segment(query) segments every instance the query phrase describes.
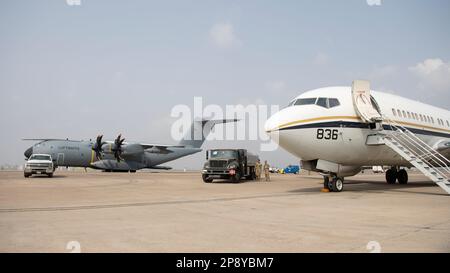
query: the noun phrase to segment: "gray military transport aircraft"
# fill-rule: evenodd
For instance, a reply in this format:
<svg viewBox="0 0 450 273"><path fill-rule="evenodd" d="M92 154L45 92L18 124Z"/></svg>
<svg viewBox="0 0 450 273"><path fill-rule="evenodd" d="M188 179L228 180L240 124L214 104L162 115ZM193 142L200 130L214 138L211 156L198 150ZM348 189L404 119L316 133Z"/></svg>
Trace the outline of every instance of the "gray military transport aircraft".
<svg viewBox="0 0 450 273"><path fill-rule="evenodd" d="M200 120L193 122L190 129L181 141L176 145L147 144L143 143L129 143L120 135L113 141L103 141L103 136L99 135L95 141L81 141L65 139L25 139L24 140L40 141L26 150L24 154L27 159L33 154L48 154L52 156L55 167L80 167L98 169L109 171L136 172L134 171L145 168L152 169L160 169L167 170L172 168L159 165L167 162L202 151L201 147L207 136L215 125L218 124L238 121L236 120Z"/></svg>

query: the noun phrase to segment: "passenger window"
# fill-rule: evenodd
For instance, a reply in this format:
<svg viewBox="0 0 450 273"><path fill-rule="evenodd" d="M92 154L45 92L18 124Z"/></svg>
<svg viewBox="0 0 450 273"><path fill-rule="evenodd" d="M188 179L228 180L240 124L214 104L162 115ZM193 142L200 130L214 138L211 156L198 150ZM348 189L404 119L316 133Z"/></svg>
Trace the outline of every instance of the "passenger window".
<svg viewBox="0 0 450 273"><path fill-rule="evenodd" d="M450 124L448 120L446 120L447 126L450 127Z"/></svg>
<svg viewBox="0 0 450 273"><path fill-rule="evenodd" d="M397 110L398 116L401 117L402 117L401 111L399 110Z"/></svg>
<svg viewBox="0 0 450 273"><path fill-rule="evenodd" d="M417 113L416 113L414 113L416 121L417 120L418 122L419 118Z"/></svg>
<svg viewBox="0 0 450 273"><path fill-rule="evenodd" d="M318 98L317 103L316 101L316 105L326 108L328 108L327 99L328 98Z"/></svg>
<svg viewBox="0 0 450 273"><path fill-rule="evenodd" d="M406 118L407 116L405 111L403 109L402 111L403 117Z"/></svg>
<svg viewBox="0 0 450 273"><path fill-rule="evenodd" d="M434 125L435 123L433 116L432 118L431 116L431 120Z"/></svg>
<svg viewBox="0 0 450 273"><path fill-rule="evenodd" d="M392 108L393 115L396 116L397 116L395 109Z"/></svg>
<svg viewBox="0 0 450 273"><path fill-rule="evenodd" d="M422 121L423 123L424 119L422 114L421 114L419 114L421 122Z"/></svg>
<svg viewBox="0 0 450 273"><path fill-rule="evenodd" d="M411 113L409 112L407 112L407 115L410 120L411 118Z"/></svg>
<svg viewBox="0 0 450 273"><path fill-rule="evenodd" d="M298 99L295 103L296 106L305 105L314 105L316 101L316 98L306 98L302 99Z"/></svg>
<svg viewBox="0 0 450 273"><path fill-rule="evenodd" d="M339 106L340 104L339 100L335 98L329 98L329 108L331 108Z"/></svg>

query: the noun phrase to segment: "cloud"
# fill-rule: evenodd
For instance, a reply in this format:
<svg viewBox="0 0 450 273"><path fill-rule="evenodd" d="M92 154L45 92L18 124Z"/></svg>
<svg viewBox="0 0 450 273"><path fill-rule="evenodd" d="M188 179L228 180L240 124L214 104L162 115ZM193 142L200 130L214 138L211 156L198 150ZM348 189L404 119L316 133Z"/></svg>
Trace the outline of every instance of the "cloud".
<svg viewBox="0 0 450 273"><path fill-rule="evenodd" d="M450 88L450 62L445 62L438 58L434 59L427 59L415 65L408 68L410 72L417 76L419 80L419 87L423 89L431 88L436 91L448 91Z"/></svg>
<svg viewBox="0 0 450 273"><path fill-rule="evenodd" d="M313 64L319 66L328 64L329 60L329 57L325 53L319 52L315 57L313 60Z"/></svg>
<svg viewBox="0 0 450 273"><path fill-rule="evenodd" d="M219 23L212 26L212 27L210 31L210 37L214 44L220 48L230 48L241 44L240 40L235 36L233 25L230 23Z"/></svg>

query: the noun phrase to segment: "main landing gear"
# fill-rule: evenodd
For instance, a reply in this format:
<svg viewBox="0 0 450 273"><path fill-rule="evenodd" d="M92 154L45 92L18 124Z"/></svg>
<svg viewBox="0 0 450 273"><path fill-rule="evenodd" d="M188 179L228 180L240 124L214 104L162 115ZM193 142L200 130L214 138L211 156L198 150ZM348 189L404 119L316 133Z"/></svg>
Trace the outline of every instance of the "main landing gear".
<svg viewBox="0 0 450 273"><path fill-rule="evenodd" d="M334 177L324 176L324 189L325 191L336 192L340 192L343 190L344 186L344 179L339 177Z"/></svg>
<svg viewBox="0 0 450 273"><path fill-rule="evenodd" d="M389 184L395 184L397 180L399 184L407 184L408 182L408 175L406 170L404 169L398 169L397 167L393 167L387 171L386 172L386 182Z"/></svg>

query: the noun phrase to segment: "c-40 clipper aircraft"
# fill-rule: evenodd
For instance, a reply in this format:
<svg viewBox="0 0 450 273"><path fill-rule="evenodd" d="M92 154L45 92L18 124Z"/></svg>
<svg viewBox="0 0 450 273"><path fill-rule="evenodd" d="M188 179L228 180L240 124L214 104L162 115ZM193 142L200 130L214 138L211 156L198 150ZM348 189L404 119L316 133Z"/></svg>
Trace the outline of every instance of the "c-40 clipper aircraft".
<svg viewBox="0 0 450 273"><path fill-rule="evenodd" d="M194 121L190 129L178 145L147 144L145 143L127 143L120 135L113 141L103 141L103 135L98 136L95 142L57 139L23 139L27 140L40 141L25 151L24 155L27 159L33 154L49 154L53 157L55 167L79 167L99 169L107 171L125 171L134 172L137 170L145 168L154 169L172 169L169 167L159 165L185 156L187 156L202 151L201 146L213 127L217 124L238 121L236 120L203 120L199 121Z"/></svg>
<svg viewBox="0 0 450 273"><path fill-rule="evenodd" d="M450 112L446 110L395 95L370 90L370 83L367 81L355 80L351 87L332 87L317 89L304 93L291 101L290 105L274 115L266 122L265 129L271 138L287 151L300 158L304 169L319 172L324 176L324 187L331 191L339 192L343 190L344 177L353 176L360 172L363 166L392 166L386 173L386 181L390 184L398 183L407 184L408 178L406 168L415 167L443 189L450 195Z"/></svg>

